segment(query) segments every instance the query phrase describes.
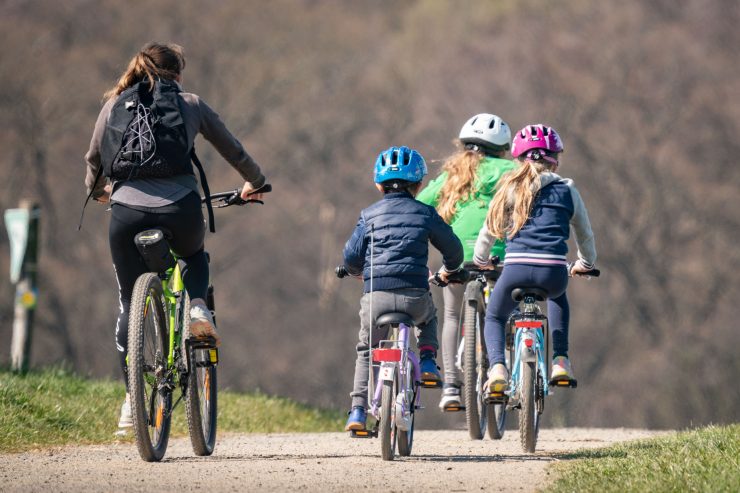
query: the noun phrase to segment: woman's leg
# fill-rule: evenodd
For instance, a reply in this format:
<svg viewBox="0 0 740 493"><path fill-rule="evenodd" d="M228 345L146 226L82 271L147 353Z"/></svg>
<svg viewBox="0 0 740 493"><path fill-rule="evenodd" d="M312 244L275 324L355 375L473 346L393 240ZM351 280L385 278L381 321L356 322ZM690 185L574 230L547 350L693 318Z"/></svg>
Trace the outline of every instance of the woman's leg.
<svg viewBox="0 0 740 493"><path fill-rule="evenodd" d="M124 378L127 385L127 367L126 362L128 338L128 326L131 297L134 285L138 277L148 270L134 243L134 236L146 228L146 213L134 210L118 204L113 204L109 232L109 240L112 259L119 290L119 314L117 320L115 333L116 345Z"/></svg>
<svg viewBox="0 0 740 493"><path fill-rule="evenodd" d="M185 287L191 300L200 299L205 300L209 281L209 266L204 249L205 227L199 195L191 193L168 208L171 212L160 215L161 226L166 229L171 235L169 242L172 250L183 262L182 276Z"/></svg>
<svg viewBox="0 0 740 493"><path fill-rule="evenodd" d="M447 384L459 385L461 380L458 369L455 364L456 360L458 345L457 335L460 322L461 310L461 306L465 290L465 285L457 284L451 284L443 289L444 311L444 316L441 341L444 371L444 382Z"/></svg>

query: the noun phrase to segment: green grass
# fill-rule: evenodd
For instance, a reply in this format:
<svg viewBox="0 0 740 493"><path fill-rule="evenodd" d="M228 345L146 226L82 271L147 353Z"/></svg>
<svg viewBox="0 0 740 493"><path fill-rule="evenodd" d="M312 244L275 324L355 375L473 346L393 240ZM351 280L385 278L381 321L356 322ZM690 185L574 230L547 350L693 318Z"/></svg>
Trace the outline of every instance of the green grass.
<svg viewBox="0 0 740 493"><path fill-rule="evenodd" d="M121 441L114 436L124 392L123 383L82 378L64 370L53 369L31 372L23 377L0 369L0 452L15 452L54 445L106 443ZM286 399L255 393L249 394L221 391L219 395L219 432L301 432L340 431L344 421L339 411L328 411L311 408ZM173 436L183 436L188 433L183 405L179 405L173 417Z"/></svg>
<svg viewBox="0 0 740 493"><path fill-rule="evenodd" d="M615 445L607 448L581 451L559 457L569 461L560 463L554 468L558 478L547 492L619 492L629 491L642 492L703 492L740 491L740 424L726 426L710 426L705 428L682 432L668 436Z"/></svg>

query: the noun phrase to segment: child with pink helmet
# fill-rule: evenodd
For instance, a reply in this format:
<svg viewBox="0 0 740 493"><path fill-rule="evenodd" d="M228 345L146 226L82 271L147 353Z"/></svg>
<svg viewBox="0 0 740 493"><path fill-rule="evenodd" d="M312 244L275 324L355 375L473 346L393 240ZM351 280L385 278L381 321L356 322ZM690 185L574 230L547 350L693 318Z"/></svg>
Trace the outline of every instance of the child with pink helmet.
<svg viewBox="0 0 740 493"><path fill-rule="evenodd" d="M553 128L540 124L526 126L513 137L512 154L519 167L504 176L490 205L486 221L479 234L475 249L474 262L482 267L490 267L489 253L494 239L506 240L506 252L503 271L493 290L488 304L484 331L490 366L486 387L489 392L502 392L508 384L508 372L504 363L504 328L509 316L516 304L510 296L515 287L537 287L548 292L548 316L553 344L553 363L551 375L552 380L569 380L574 377L568 354L569 305L566 293L569 275L592 270L596 259L594 236L584 203L572 180L563 178L556 174L564 144ZM578 249L578 260L569 266L566 259L567 243L572 226Z"/></svg>

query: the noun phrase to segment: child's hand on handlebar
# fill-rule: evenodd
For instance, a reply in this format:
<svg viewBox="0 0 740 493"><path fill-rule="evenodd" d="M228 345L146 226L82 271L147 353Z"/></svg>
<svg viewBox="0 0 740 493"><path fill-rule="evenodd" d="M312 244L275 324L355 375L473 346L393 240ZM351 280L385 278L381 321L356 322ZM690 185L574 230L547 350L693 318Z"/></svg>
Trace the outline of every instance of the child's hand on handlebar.
<svg viewBox="0 0 740 493"><path fill-rule="evenodd" d="M595 266L586 264L585 262L580 259L568 265L568 274L572 277L576 275L586 273L592 271Z"/></svg>
<svg viewBox="0 0 740 493"><path fill-rule="evenodd" d="M481 270L494 270L498 264L499 260L499 256L494 256L487 259L486 263L480 263L479 259L475 256L473 259L474 264Z"/></svg>

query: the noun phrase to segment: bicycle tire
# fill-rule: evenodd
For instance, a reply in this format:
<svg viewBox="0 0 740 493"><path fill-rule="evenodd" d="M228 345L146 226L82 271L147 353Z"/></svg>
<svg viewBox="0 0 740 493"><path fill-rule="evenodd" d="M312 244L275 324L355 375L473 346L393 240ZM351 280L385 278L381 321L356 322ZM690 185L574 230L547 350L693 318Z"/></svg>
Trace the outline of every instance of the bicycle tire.
<svg viewBox="0 0 740 493"><path fill-rule="evenodd" d="M169 349L169 342L164 305L164 298L161 280L156 273L146 273L139 277L134 286L130 308L128 340L128 379L133 421L133 428L138 451L143 460L149 462L160 461L166 452L169 436L171 420L172 390L160 385L160 378L167 373L167 356Z"/></svg>
<svg viewBox="0 0 740 493"><path fill-rule="evenodd" d="M394 369L394 377L392 382L388 381L383 382L381 398L380 426L381 448L382 459L388 461L393 460L395 455L396 439L397 435L394 420L395 397L397 393L397 369Z"/></svg>
<svg viewBox="0 0 740 493"><path fill-rule="evenodd" d="M208 456L212 454L215 447L217 424L217 366L212 366L188 368L187 381L185 396L185 409L191 443L194 453L199 456ZM189 299L186 294L183 311L183 341L187 340L190 335ZM190 364L207 361L209 351L202 349L193 350L194 361ZM183 342L182 346L183 358L187 358L187 345Z"/></svg>
<svg viewBox="0 0 740 493"><path fill-rule="evenodd" d="M524 451L530 453L534 453L536 446L538 426L538 414L536 410L536 383L535 381L537 377L536 364L532 362L522 363L522 381L519 416L519 425L521 445Z"/></svg>
<svg viewBox="0 0 740 493"><path fill-rule="evenodd" d="M480 338L483 317L481 300L468 297L466 288L466 301L464 309L464 316L465 342L463 363L464 369L463 382L466 419L466 423L470 438L474 440L479 440L483 438L487 420L486 405L483 399L482 390L486 377L487 361L485 361L483 348ZM472 282L469 287L474 287Z"/></svg>
<svg viewBox="0 0 740 493"><path fill-rule="evenodd" d="M412 396L411 402L407 403L410 407L409 408L411 422L408 431L397 429L397 443L399 455L404 456L410 456L412 450L415 419L415 411L416 395L417 389L414 388L413 377L413 366L408 362L406 373L408 382L411 386Z"/></svg>
<svg viewBox="0 0 740 493"><path fill-rule="evenodd" d="M503 438L505 430L506 410L506 404L502 402L492 403L487 405L487 429L489 438L495 440L499 440Z"/></svg>

